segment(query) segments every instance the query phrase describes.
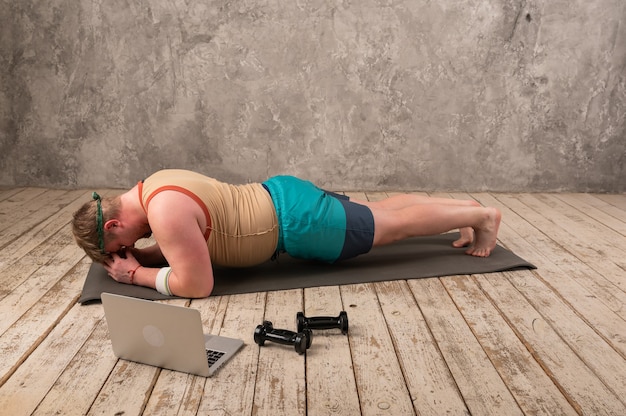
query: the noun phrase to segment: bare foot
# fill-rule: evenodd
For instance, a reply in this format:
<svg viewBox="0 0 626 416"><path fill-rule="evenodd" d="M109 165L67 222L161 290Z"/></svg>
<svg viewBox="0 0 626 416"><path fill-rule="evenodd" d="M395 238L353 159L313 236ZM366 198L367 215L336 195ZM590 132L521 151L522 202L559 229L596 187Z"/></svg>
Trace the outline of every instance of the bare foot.
<svg viewBox="0 0 626 416"><path fill-rule="evenodd" d="M501 219L501 214L499 210L495 208L489 207L486 210L486 215L483 223L475 229L476 236L473 246L466 251L467 254L479 257L488 257L497 244L497 236Z"/></svg>
<svg viewBox="0 0 626 416"><path fill-rule="evenodd" d="M460 233L460 238L456 240L451 245L456 248L465 247L471 245L474 239L474 230L470 227L467 227L459 229Z"/></svg>

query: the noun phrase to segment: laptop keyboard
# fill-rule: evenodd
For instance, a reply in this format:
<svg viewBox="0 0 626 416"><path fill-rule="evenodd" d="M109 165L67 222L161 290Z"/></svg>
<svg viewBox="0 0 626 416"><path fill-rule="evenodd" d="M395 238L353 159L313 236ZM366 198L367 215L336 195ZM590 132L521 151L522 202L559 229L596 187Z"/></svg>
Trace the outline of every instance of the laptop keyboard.
<svg viewBox="0 0 626 416"><path fill-rule="evenodd" d="M206 349L207 358L208 362L209 368L222 357L225 353L223 352L214 350Z"/></svg>

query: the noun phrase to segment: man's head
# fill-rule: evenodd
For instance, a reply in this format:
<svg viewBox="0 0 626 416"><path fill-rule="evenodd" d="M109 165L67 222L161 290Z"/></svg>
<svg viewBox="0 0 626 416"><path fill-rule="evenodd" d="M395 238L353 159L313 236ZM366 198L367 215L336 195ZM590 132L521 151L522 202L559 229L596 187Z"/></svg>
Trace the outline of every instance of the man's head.
<svg viewBox="0 0 626 416"><path fill-rule="evenodd" d="M93 200L86 203L78 210L73 214L72 227L73 234L76 242L86 253L95 262L103 263L110 255L104 248L107 241L107 233L105 229L105 224L110 220L118 217L120 213L121 203L120 197L102 199L95 191L93 195Z"/></svg>

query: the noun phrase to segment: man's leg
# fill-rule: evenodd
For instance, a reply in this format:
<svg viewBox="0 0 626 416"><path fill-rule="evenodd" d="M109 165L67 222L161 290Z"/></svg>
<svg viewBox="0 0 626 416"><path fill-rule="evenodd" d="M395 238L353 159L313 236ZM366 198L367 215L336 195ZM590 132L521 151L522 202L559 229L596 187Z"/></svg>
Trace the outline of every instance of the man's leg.
<svg viewBox="0 0 626 416"><path fill-rule="evenodd" d="M440 205L480 207L479 203L473 200L461 200L449 198L441 198L425 196L413 194L401 194L377 201L367 201L351 199L353 202L368 206L372 210L396 210L411 207L417 205ZM474 240L474 229L471 227L459 227L460 237L451 244L455 247L463 247L472 244Z"/></svg>
<svg viewBox="0 0 626 416"><path fill-rule="evenodd" d="M465 229L469 227L474 230L475 240L473 244L465 253L472 255L482 257L488 256L496 245L497 235L502 214L496 208L477 206L473 204L426 203L410 205L395 209L378 207L369 203L368 205L372 211L375 223L374 246L387 244L410 237L436 235L455 229Z"/></svg>

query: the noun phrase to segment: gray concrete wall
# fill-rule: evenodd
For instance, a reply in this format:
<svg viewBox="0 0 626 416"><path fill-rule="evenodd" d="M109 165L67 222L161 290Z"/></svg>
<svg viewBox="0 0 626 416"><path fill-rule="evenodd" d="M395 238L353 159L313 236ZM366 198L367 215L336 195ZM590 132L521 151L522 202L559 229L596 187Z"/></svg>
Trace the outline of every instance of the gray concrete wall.
<svg viewBox="0 0 626 416"><path fill-rule="evenodd" d="M190 168L231 182L258 181L275 174L296 174L331 189L513 191L626 191L626 2L622 0L203 0L0 0L0 185L35 185L64 187L129 186L160 167Z"/></svg>

